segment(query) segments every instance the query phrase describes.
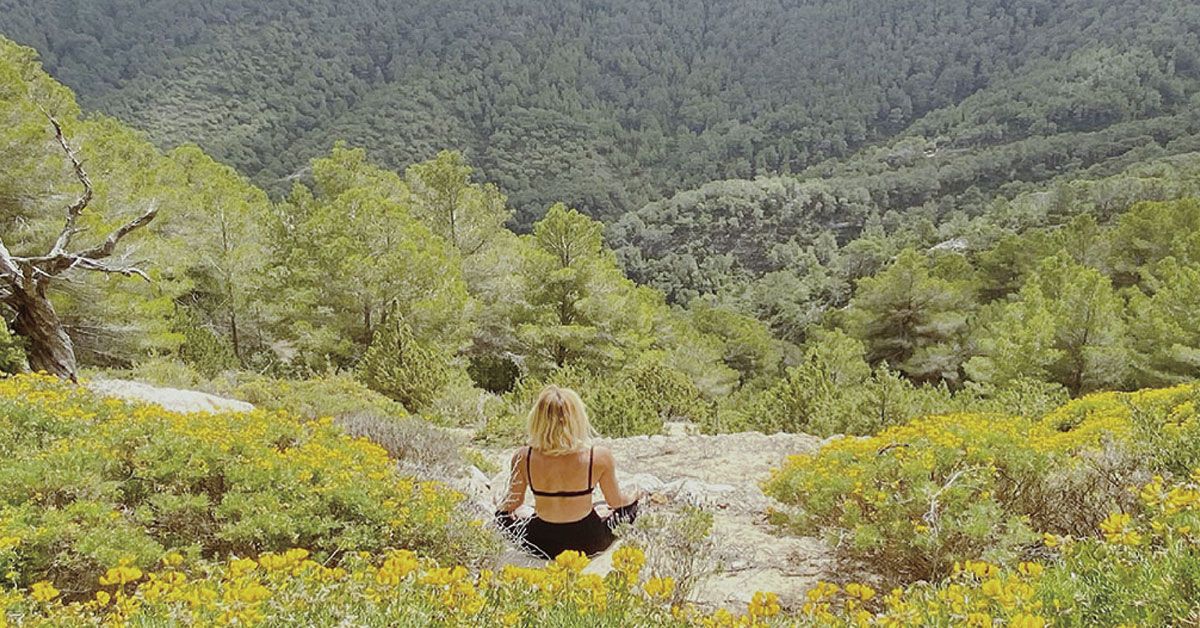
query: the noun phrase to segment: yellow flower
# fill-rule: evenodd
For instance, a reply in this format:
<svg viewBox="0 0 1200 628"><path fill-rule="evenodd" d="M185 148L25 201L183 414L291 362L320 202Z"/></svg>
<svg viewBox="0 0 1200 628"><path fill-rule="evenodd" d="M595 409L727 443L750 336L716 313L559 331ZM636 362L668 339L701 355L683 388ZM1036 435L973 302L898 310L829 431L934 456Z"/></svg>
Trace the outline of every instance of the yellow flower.
<svg viewBox="0 0 1200 628"><path fill-rule="evenodd" d="M423 584L437 586L448 586L465 578L467 574L466 568L462 566L456 566L453 568L448 568L444 567L431 570L424 575L420 581Z"/></svg>
<svg viewBox="0 0 1200 628"><path fill-rule="evenodd" d="M980 612L973 612L968 615L966 623L968 626L981 628L984 627L990 627L993 625L993 621L990 615Z"/></svg>
<svg viewBox="0 0 1200 628"><path fill-rule="evenodd" d="M614 552L612 558L612 563L615 570L624 575L631 581L635 580L639 575L645 563L645 556L643 550L633 545L623 545Z"/></svg>
<svg viewBox="0 0 1200 628"><path fill-rule="evenodd" d="M39 602L47 603L58 597L60 593L49 581L40 581L32 585L31 590L31 597Z"/></svg>
<svg viewBox="0 0 1200 628"><path fill-rule="evenodd" d="M845 586L845 593L850 596L864 601L868 601L874 597L876 593L873 589L868 586L857 583L850 583Z"/></svg>
<svg viewBox="0 0 1200 628"><path fill-rule="evenodd" d="M754 594L749 605L748 611L751 616L767 618L776 615L781 611L777 594L770 592L766 593L759 591Z"/></svg>
<svg viewBox="0 0 1200 628"><path fill-rule="evenodd" d="M257 568L258 564L255 560L248 558L239 558L231 561L229 565L229 570L231 575L236 578L252 571Z"/></svg>
<svg viewBox="0 0 1200 628"><path fill-rule="evenodd" d="M408 550L390 551L382 566L376 571L375 580L382 585L396 585L408 575L419 568L419 561L416 555Z"/></svg>
<svg viewBox="0 0 1200 628"><path fill-rule="evenodd" d="M809 590L806 594L807 599L813 603L817 603L832 597L837 594L840 590L838 586L831 583L823 582L818 582L816 586Z"/></svg>
<svg viewBox="0 0 1200 628"><path fill-rule="evenodd" d="M666 598L674 593L676 583L672 577L652 577L646 581L643 587L646 593L652 598Z"/></svg>
<svg viewBox="0 0 1200 628"><path fill-rule="evenodd" d="M1109 543L1117 545L1140 545L1142 536L1136 531L1129 528L1132 522L1132 516L1126 513L1115 512L1110 515L1100 524L1100 528L1105 538Z"/></svg>
<svg viewBox="0 0 1200 628"><path fill-rule="evenodd" d="M995 577L999 572L999 566L982 561L967 561L965 569L976 577L980 579Z"/></svg>
<svg viewBox="0 0 1200 628"><path fill-rule="evenodd" d="M1013 628L1043 628L1046 624L1046 620L1039 616L1028 614L1019 614L1012 618L1009 625Z"/></svg>
<svg viewBox="0 0 1200 628"><path fill-rule="evenodd" d="M143 573L139 568L132 566L130 559L122 559L116 567L111 568L106 571L105 575L100 577L99 582L102 586L108 586L115 585L122 586L128 583L135 582L143 577Z"/></svg>
<svg viewBox="0 0 1200 628"><path fill-rule="evenodd" d="M578 573L588 566L590 561L586 556L579 552L571 550L563 552L556 557L555 561L555 565L569 572Z"/></svg>
<svg viewBox="0 0 1200 628"><path fill-rule="evenodd" d="M173 567L178 566L184 562L184 557L180 554L176 552L172 552L163 557L163 562L165 565Z"/></svg>
<svg viewBox="0 0 1200 628"><path fill-rule="evenodd" d="M1040 577L1044 571L1044 567L1038 563L1026 562L1021 562L1018 568L1020 573L1026 576L1034 578Z"/></svg>

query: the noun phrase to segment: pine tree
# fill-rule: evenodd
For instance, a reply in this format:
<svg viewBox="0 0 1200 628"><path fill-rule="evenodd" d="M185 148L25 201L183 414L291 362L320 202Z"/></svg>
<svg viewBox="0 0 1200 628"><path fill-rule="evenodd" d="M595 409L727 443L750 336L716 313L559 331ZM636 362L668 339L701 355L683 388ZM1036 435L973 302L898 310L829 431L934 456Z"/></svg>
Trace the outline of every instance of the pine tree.
<svg viewBox="0 0 1200 628"><path fill-rule="evenodd" d="M878 275L860 280L850 311L850 326L867 347L867 359L872 364L886 363L916 380L957 382L959 366L964 358L963 346L965 338L967 317L974 303L964 281L953 281L936 276L931 271L929 260L921 253L908 249L901 253L894 263Z"/></svg>
<svg viewBox="0 0 1200 628"><path fill-rule="evenodd" d="M359 366L359 377L368 387L401 403L409 410L415 412L427 406L448 383L450 374L448 360L444 354L426 347L417 341L410 327L400 317L380 326Z"/></svg>

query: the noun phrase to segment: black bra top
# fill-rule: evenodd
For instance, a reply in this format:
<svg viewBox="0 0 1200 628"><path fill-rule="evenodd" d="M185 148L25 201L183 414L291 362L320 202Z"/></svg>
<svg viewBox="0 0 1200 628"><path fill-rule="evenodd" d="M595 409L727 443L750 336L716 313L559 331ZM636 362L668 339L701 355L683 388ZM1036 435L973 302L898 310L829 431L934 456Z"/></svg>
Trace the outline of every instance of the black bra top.
<svg viewBox="0 0 1200 628"><path fill-rule="evenodd" d="M533 487L530 466L530 462L532 454L531 446L527 452L526 462L528 483L530 489L535 496L550 497L574 497L587 496L593 493L594 489L592 482L592 466L594 454L594 446L589 453L588 478L588 489L576 491L542 492Z"/></svg>

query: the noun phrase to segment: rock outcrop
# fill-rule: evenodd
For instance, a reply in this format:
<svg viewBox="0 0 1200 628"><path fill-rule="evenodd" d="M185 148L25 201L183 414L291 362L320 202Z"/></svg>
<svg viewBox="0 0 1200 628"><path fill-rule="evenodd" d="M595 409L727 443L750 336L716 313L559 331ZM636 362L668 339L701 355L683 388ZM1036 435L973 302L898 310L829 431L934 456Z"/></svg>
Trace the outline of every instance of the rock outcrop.
<svg viewBox="0 0 1200 628"><path fill-rule="evenodd" d="M159 387L133 381L113 379L94 379L84 383L87 387L98 395L118 398L130 401L155 404L174 412L187 413L201 412L206 413L241 412L253 410L253 405L245 402L216 396L196 391Z"/></svg>

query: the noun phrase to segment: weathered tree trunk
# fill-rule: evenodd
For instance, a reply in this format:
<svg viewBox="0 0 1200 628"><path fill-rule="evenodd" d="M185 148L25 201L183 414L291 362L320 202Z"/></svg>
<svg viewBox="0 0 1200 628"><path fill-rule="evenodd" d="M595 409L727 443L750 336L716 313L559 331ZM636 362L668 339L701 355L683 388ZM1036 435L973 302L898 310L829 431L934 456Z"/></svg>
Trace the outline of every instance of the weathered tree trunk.
<svg viewBox="0 0 1200 628"><path fill-rule="evenodd" d="M47 114L55 132L55 137L65 153L83 189L81 194L66 210L66 222L50 250L46 255L27 257L13 257L0 236L0 303L15 313L13 331L25 340L27 361L32 370L45 372L77 383L77 365L73 344L47 294L48 284L58 276L71 270L90 271L141 277L149 282L149 275L134 267L119 267L106 264L104 260L112 255L122 238L150 223L157 216L157 209L153 206L140 216L113 231L97 245L77 252L68 251L73 237L82 230L75 224L93 197L92 185L80 160L65 138L62 127L54 117Z"/></svg>
<svg viewBox="0 0 1200 628"><path fill-rule="evenodd" d="M14 324L14 331L25 340L25 350L30 369L35 372L43 371L61 378L77 382L77 365L72 342L51 302L45 295L25 293L14 295L10 302L16 313Z"/></svg>
<svg viewBox="0 0 1200 628"><path fill-rule="evenodd" d="M231 309L229 316L229 321L231 332L231 341L232 347L235 357L240 365L242 362L242 355L236 315Z"/></svg>

